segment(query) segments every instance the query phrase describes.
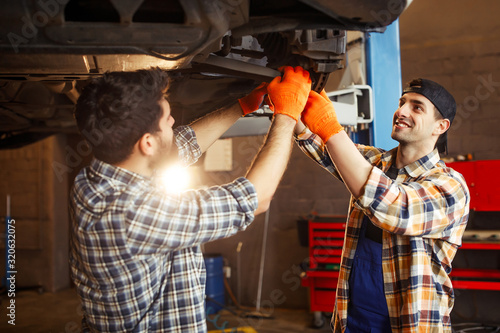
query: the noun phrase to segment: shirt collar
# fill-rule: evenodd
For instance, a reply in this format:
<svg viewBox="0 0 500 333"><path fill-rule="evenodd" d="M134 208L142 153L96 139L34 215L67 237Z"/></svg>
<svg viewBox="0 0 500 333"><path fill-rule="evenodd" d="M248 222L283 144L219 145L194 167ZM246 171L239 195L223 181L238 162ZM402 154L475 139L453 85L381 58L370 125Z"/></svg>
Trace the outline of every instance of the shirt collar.
<svg viewBox="0 0 500 333"><path fill-rule="evenodd" d="M440 159L439 153L437 148L431 152L418 160L405 166L403 168L408 175L412 177L417 177L436 166ZM392 164L392 160L396 158L397 151L398 147L384 153L381 159L385 170L386 170L385 166L388 166Z"/></svg>
<svg viewBox="0 0 500 333"><path fill-rule="evenodd" d="M128 170L126 169L109 164L94 158L91 162L90 166L91 172L103 178L110 178L116 181L121 182L125 184L133 183L134 182L149 181L149 178Z"/></svg>

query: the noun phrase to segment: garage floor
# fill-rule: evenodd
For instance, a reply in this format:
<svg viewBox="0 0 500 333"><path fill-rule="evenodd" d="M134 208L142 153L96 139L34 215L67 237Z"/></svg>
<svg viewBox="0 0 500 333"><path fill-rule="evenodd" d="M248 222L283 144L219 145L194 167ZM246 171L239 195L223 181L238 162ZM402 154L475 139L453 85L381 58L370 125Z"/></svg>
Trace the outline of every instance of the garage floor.
<svg viewBox="0 0 500 333"><path fill-rule="evenodd" d="M17 291L15 298L16 311L15 326L9 325L6 312L10 300L5 293L0 296L0 332L61 333L80 333L81 313L78 300L74 288L55 293L39 293L35 290ZM207 321L209 333L215 333L225 329L225 333L291 333L296 332L311 333L332 332L328 326L329 318L325 317L325 325L320 329L311 328L312 320L312 314L306 310L273 309L271 319L264 319L256 317L245 317L242 313L234 314L226 310L221 311L215 315L210 315ZM465 332L470 333L500 332L500 326L494 325L490 326L477 324L454 324L454 332L461 333Z"/></svg>
<svg viewBox="0 0 500 333"><path fill-rule="evenodd" d="M16 309L15 326L6 323L9 319L6 315L6 308L10 300L4 293L1 297L0 312L0 332L60 333L75 333L80 332L81 313L77 296L73 288L55 293L44 293L40 294L35 290L17 291L15 298ZM275 309L272 313L272 319L265 319L254 317L244 318L225 310L220 311L217 315L212 315L207 319L209 331L214 330L219 332L224 328L228 333L234 326L239 328L232 332L259 333L301 332L310 333L331 332L327 324L329 320L325 318L325 324L321 330L310 328L312 321L312 314L305 310L289 310Z"/></svg>

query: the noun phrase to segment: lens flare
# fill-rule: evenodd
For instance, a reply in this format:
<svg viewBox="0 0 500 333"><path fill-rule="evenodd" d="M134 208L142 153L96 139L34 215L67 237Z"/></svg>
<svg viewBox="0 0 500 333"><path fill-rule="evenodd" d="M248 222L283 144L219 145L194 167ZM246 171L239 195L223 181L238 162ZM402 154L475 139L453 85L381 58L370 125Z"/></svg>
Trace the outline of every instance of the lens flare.
<svg viewBox="0 0 500 333"><path fill-rule="evenodd" d="M190 175L188 169L179 165L175 165L168 168L161 174L159 178L161 182L167 193L174 194L178 193L189 188L190 182Z"/></svg>

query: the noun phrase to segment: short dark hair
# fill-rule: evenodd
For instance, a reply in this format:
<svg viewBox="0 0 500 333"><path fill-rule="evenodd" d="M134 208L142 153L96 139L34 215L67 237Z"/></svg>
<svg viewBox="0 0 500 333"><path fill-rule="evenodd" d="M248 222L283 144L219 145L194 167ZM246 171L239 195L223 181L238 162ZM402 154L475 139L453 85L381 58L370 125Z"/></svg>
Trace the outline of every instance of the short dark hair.
<svg viewBox="0 0 500 333"><path fill-rule="evenodd" d="M110 164L120 163L126 160L132 152L133 147L142 136L147 133L155 133L159 131L159 121L163 114L160 102L168 87L168 74L157 68L148 70L140 70L133 72L107 72L102 76L92 80L89 84L84 87L76 105L75 116L78 128L91 148L96 158Z"/></svg>
<svg viewBox="0 0 500 333"><path fill-rule="evenodd" d="M446 153L447 151L447 131L444 133L440 134L440 135L436 141L434 148L438 148L439 153ZM434 113L434 117L436 120L440 120L445 119L444 117L439 111L436 106L433 105Z"/></svg>

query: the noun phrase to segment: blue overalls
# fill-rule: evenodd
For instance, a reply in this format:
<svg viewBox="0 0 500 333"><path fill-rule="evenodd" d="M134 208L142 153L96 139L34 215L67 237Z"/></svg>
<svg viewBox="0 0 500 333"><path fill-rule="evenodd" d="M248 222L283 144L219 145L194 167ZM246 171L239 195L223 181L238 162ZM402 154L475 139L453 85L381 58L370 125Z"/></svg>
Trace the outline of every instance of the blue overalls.
<svg viewBox="0 0 500 333"><path fill-rule="evenodd" d="M349 279L349 299L347 324L346 333L365 332L391 332L390 321L387 304L384 292L384 287L382 265L382 230L374 226L368 218L364 215L354 259ZM393 164L385 174L393 180L397 177L399 171Z"/></svg>
<svg viewBox="0 0 500 333"><path fill-rule="evenodd" d="M361 224L358 242L349 280L349 305L347 309L347 333L364 332L380 333L391 332L391 323L384 292L384 279L382 269L382 229L375 227L365 215ZM397 178L399 171L393 162L385 174L393 180Z"/></svg>
<svg viewBox="0 0 500 333"><path fill-rule="evenodd" d="M391 332L390 322L387 304L385 299L382 268L382 244L366 237L366 231L368 223L371 224L366 215L363 220L357 247L349 280L349 287L350 299L348 309L347 327L346 332L356 333L359 332Z"/></svg>

